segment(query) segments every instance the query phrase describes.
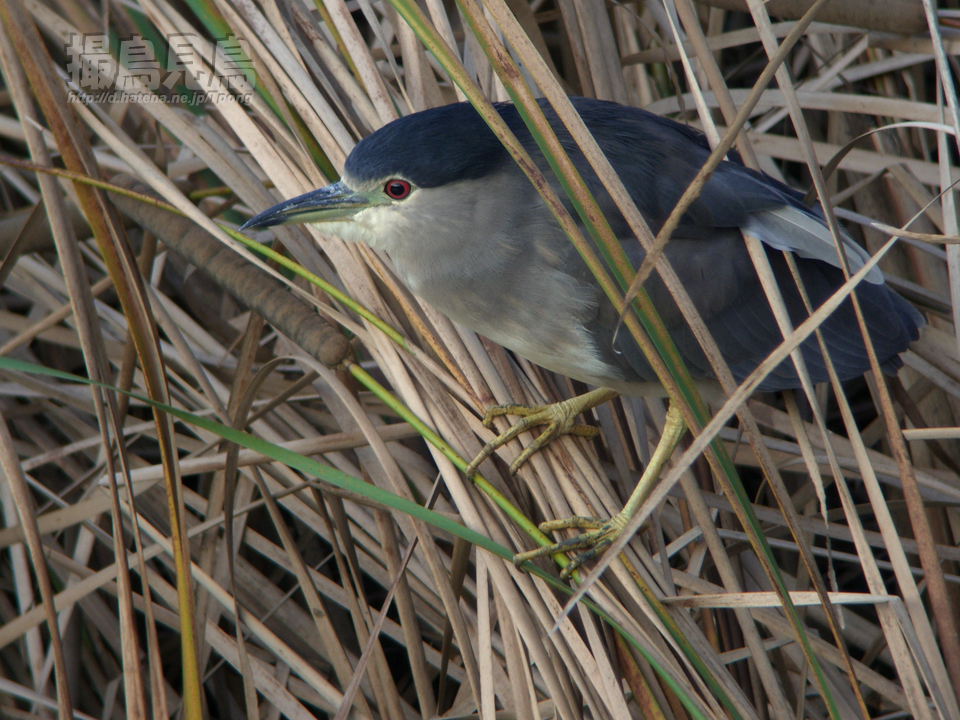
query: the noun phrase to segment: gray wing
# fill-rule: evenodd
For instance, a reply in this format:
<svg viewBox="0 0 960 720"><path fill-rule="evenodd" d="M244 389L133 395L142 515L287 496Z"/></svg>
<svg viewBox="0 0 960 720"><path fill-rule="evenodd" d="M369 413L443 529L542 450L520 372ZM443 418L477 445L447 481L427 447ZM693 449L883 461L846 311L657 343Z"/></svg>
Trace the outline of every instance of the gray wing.
<svg viewBox="0 0 960 720"><path fill-rule="evenodd" d="M737 162L723 161L684 217L665 252L717 342L735 377L742 381L783 339L743 242L741 230L754 235L764 244L794 327L809 316L781 251L793 251L812 306L817 308L844 282L836 247L819 211L805 207L798 192ZM677 201L709 155L709 149L699 132L647 112L580 98L575 104L654 232L659 230ZM901 365L898 355L917 337L924 322L921 314L883 283L882 273L874 267L856 292L867 319L868 330L883 368L891 373ZM822 324L822 334L841 379L857 377L870 367L851 301L847 300ZM709 377L713 375L697 342L659 278L651 277L646 288L694 376ZM595 340L607 359L646 381L656 380L652 370L624 330L614 344L615 313L601 301L594 329ZM644 255L619 212L570 139L561 130L560 135L636 267ZM814 383L828 380L826 368L814 335L800 346ZM760 389L771 390L800 387L796 372L789 358L766 379ZM856 272L870 256L844 233L843 242L850 267Z"/></svg>
<svg viewBox="0 0 960 720"><path fill-rule="evenodd" d="M718 230L711 240L677 238L668 245L667 256L697 308L737 381L741 381L784 340L738 230ZM884 284L861 283L856 292L865 315L870 336L884 370L892 373L901 366L899 355L917 335L924 318L908 303ZM848 298L821 326L822 335L841 381L859 377L870 367L853 307ZM712 371L698 343L659 277L652 276L645 287L694 377L713 377ZM622 329L614 343L615 314L609 305L599 311L594 331L597 345L611 350L605 358L635 372L640 380L655 381L655 374L627 332ZM796 261L803 284L814 308L819 307L844 282L842 272L832 264L798 256ZM768 246L767 254L794 328L809 316L781 251ZM827 370L815 335L800 345L805 363L814 383L828 381ZM791 360L784 360L758 388L764 392L801 386ZM635 240L624 243L635 264L641 262L644 253Z"/></svg>
<svg viewBox="0 0 960 720"><path fill-rule="evenodd" d="M710 150L702 134L686 126L638 109L627 109L598 101L579 99L576 105L655 233L662 225L685 190L709 156ZM836 246L819 208L812 209L805 206L799 193L767 176L747 168L738 161L722 162L683 218L677 237L708 237L715 228L742 228L770 247L840 267ZM870 256L850 236L842 232L843 246L852 271L860 269ZM882 273L875 268L865 277L869 283L883 284ZM584 167L593 182L599 184L589 169Z"/></svg>

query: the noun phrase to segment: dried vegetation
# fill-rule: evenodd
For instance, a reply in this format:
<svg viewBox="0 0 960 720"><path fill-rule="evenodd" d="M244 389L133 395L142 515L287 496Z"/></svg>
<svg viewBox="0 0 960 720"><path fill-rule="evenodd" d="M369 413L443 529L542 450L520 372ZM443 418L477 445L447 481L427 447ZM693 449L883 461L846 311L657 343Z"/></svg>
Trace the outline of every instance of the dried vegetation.
<svg viewBox="0 0 960 720"><path fill-rule="evenodd" d="M0 714L7 716L198 717L515 718L960 718L960 347L960 246L934 236L956 237L958 11L925 0L831 1L791 48L773 83L750 91L809 3L749 1L483 0L484 4L402 0L0 0L0 362L0 384L0 550ZM491 101L511 98L498 76L511 57L496 50L504 37L535 94L578 93L638 105L722 135L749 97L757 102L736 145L746 159L796 187L819 186L889 278L929 319L898 378L880 386L874 377L795 396L754 396L706 429L735 460L745 493L723 492L721 451L677 453L645 527L567 615L553 565L525 574L501 556L534 546L522 529L456 468L453 453L469 459L490 436L477 419L490 402L555 400L579 389L453 325L399 285L382 256L307 228L278 229L272 261L249 252L225 231L276 201L331 182L356 140L399 115L470 96L470 81ZM596 410L599 441L562 439L510 479L505 469L520 443L482 467L488 482L531 519L616 512L635 481L664 421L662 402L621 399ZM152 41L154 54L123 56L137 101L89 97L108 87L126 39ZM211 73L231 34L243 39L250 72L229 87ZM312 468L263 444L231 457L216 425L245 427L253 437L315 459ZM384 492L374 500L330 484L350 477L422 505L431 499L436 516L425 523ZM91 186L84 178L113 181L162 199L187 217ZM180 65L213 82L212 93L194 106L170 97L194 92ZM276 265L286 256L329 284L323 289ZM193 415L155 419L145 396ZM456 522L492 540L482 549L453 534ZM105 382L100 390L39 367ZM463 67L452 69L435 43L446 43ZM411 414L454 448L440 450ZM109 29L114 43L97 55L95 40ZM224 504L233 509L232 535L223 533ZM786 609L773 577L789 592L795 609ZM23 163L67 169L57 176ZM894 228L912 232L888 246ZM353 364L327 367L348 352Z"/></svg>

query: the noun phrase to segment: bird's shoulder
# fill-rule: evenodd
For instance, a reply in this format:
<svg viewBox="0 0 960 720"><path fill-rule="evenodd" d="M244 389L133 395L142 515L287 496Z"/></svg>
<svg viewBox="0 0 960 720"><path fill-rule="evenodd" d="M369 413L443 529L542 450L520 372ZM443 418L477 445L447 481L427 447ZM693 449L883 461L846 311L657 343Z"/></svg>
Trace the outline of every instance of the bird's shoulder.
<svg viewBox="0 0 960 720"><path fill-rule="evenodd" d="M589 98L571 97L572 103L643 214L655 231L660 227L686 189L708 159L711 149L703 133L692 127L642 109ZM822 218L817 211L804 205L802 195L774 178L746 167L736 152L732 150L717 168L683 218L681 232L696 235L699 229L743 227L751 214L788 205L813 218ZM593 191L603 196L602 185L578 146L554 110L542 100L541 107L563 146ZM535 146L519 114L513 108L508 123L528 147Z"/></svg>

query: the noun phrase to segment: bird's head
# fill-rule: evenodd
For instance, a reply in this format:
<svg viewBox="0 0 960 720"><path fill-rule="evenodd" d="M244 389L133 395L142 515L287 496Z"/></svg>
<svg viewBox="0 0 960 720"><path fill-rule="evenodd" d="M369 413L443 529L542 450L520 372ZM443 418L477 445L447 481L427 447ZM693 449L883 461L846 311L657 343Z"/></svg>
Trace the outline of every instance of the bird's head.
<svg viewBox="0 0 960 720"><path fill-rule="evenodd" d="M241 230L291 223L313 223L323 225L324 231L351 241L360 241L389 251L391 241L403 241L404 228L440 219L447 212L456 212L472 182L489 178L509 167L509 155L475 110L467 103L444 106L403 117L385 126L358 143L346 160L342 179L338 182L275 205L245 222ZM500 111L512 111L512 105Z"/></svg>
<svg viewBox="0 0 960 720"><path fill-rule="evenodd" d="M398 174L379 182L359 182L349 178L280 203L253 217L242 226L241 230L261 228L290 223L310 223L323 224L325 232L341 237L346 240L364 242L377 246L377 236L388 228L396 228L402 216L403 209L399 207L420 189L415 184Z"/></svg>

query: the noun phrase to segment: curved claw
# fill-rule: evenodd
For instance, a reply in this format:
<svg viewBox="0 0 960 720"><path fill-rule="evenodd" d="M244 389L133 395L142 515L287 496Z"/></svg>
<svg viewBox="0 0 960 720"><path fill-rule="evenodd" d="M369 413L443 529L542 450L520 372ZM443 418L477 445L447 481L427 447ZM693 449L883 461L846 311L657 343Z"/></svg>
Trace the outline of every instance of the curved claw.
<svg viewBox="0 0 960 720"><path fill-rule="evenodd" d="M519 565L526 561L558 553L582 550L561 573L561 578L566 579L579 567L601 555L620 535L640 508L659 479L661 471L682 437L685 427L684 422L676 405L671 405L667 412L664 430L657 447L637 485L621 512L608 520L580 516L541 523L539 529L545 533L563 529L578 529L587 531L573 538L515 555L513 559L515 564Z"/></svg>
<svg viewBox="0 0 960 720"><path fill-rule="evenodd" d="M590 439L596 437L600 431L596 428L588 425L575 425L573 418L565 421L551 420L547 425L547 429L525 448L511 464L509 469L510 475L515 475L521 466L536 452L561 435L573 435ZM531 426L537 423L532 423Z"/></svg>
<svg viewBox="0 0 960 720"><path fill-rule="evenodd" d="M576 555L566 567L561 571L560 576L561 580L566 580L570 578L576 570L585 564L594 560L604 553L613 542L613 538L604 538L595 545Z"/></svg>
<svg viewBox="0 0 960 720"><path fill-rule="evenodd" d="M538 528L544 533L557 530L575 528L589 531L574 537L530 551L514 555L513 562L518 565L526 561L559 553L582 550L561 573L561 579L568 579L575 570L603 554L623 530L629 518L621 514L605 520L600 518L579 516L544 522Z"/></svg>
<svg viewBox="0 0 960 720"><path fill-rule="evenodd" d="M485 427L491 427L493 418L509 414L521 417L518 422L486 444L465 470L467 477L472 477L482 462L492 455L497 449L524 432L536 426L548 426L511 464L509 473L514 474L534 453L559 436L567 434L588 438L595 437L599 431L595 428L587 425L577 425L575 421L579 414L616 396L616 392L606 388L600 388L580 396L546 406L499 405L488 408L482 422Z"/></svg>
<svg viewBox="0 0 960 720"><path fill-rule="evenodd" d="M555 426L556 420L551 417L549 411L553 406L532 406L498 405L488 409L482 421L485 427L491 427L494 417L512 414L521 416L521 420L514 424L507 430L486 443L479 453L465 470L466 475L470 477L475 473L481 463L500 447L536 425L548 424L548 429L541 437L550 433L551 428ZM524 456L525 450L511 466L510 471L513 475L522 462L517 463L522 457L524 462L533 451ZM534 444L541 440L538 437Z"/></svg>

